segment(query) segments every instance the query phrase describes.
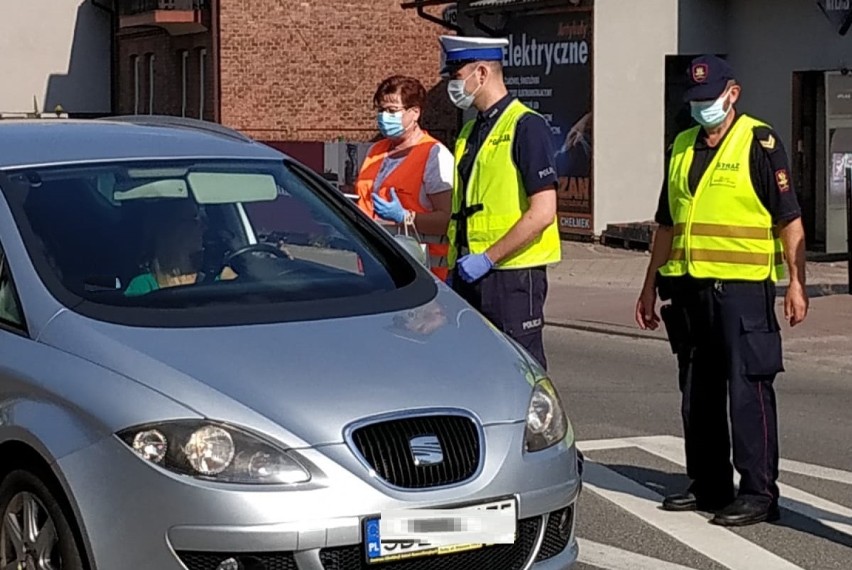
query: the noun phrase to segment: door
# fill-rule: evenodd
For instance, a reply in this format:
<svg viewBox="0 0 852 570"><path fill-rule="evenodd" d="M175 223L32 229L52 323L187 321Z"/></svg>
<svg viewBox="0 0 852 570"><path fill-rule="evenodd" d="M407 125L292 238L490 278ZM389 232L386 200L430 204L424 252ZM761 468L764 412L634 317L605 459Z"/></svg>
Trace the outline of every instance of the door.
<svg viewBox="0 0 852 570"><path fill-rule="evenodd" d="M809 71L793 73L793 90L792 143L789 148L794 185L801 209L807 247L808 251L825 251L825 215L824 174L825 152L823 143L825 119L824 96L824 74L820 71Z"/></svg>
<svg viewBox="0 0 852 570"><path fill-rule="evenodd" d="M826 213L826 252L830 254L848 252L846 224L846 198L845 173L847 167L852 167L852 75L832 72L826 74L826 121L827 177L825 201Z"/></svg>

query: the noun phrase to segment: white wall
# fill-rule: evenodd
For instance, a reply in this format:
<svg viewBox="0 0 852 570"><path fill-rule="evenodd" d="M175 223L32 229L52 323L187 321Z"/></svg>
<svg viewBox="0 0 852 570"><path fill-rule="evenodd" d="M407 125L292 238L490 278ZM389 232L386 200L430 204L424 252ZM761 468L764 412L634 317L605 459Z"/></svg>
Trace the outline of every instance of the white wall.
<svg viewBox="0 0 852 570"><path fill-rule="evenodd" d="M40 110L52 111L56 104L61 104L66 112L105 113L110 112L110 20L109 15L86 0L4 0L0 6L0 75L2 82L0 89L0 112L28 112L33 110L33 96L36 96Z"/></svg>
<svg viewBox="0 0 852 570"><path fill-rule="evenodd" d="M607 223L632 222L653 219L664 173L664 123L665 55L678 53L678 0L596 0L594 19L594 190L594 230L597 235L605 229Z"/></svg>

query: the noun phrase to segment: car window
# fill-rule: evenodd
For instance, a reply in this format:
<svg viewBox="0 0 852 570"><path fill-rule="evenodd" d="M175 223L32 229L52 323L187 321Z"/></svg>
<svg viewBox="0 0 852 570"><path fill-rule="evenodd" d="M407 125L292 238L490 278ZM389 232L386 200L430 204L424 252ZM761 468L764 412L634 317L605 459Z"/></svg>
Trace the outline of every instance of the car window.
<svg viewBox="0 0 852 570"><path fill-rule="evenodd" d="M4 255L0 251L0 323L8 327L20 329L24 329L24 320L18 295L12 279L11 273Z"/></svg>
<svg viewBox="0 0 852 570"><path fill-rule="evenodd" d="M61 290L59 298L84 310L94 310L109 320L121 321L135 311L154 308L161 322L169 322L168 310L193 309L197 324L225 322L221 315L233 309L286 304L290 306L278 320L311 316L310 303L344 302L334 311L327 305L314 315L336 315L383 310L382 304L396 299L395 294L413 284L423 273L398 253L371 223L329 190L318 186L298 169L283 161L155 161L31 169L8 173L9 193L26 245L47 285Z"/></svg>

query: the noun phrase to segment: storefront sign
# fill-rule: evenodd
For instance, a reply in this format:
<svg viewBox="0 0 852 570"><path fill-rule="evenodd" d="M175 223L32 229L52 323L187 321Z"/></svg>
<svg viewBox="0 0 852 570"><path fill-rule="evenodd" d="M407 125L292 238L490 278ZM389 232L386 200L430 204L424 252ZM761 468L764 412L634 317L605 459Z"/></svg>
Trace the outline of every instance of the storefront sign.
<svg viewBox="0 0 852 570"><path fill-rule="evenodd" d="M837 28L839 35L846 35L852 23L852 0L818 0L818 5L832 23Z"/></svg>
<svg viewBox="0 0 852 570"><path fill-rule="evenodd" d="M504 76L510 92L524 103L545 116L551 124L559 182L558 201L558 219L561 234L593 236L592 135L592 7L542 15L513 14L505 33L510 42L504 53Z"/></svg>

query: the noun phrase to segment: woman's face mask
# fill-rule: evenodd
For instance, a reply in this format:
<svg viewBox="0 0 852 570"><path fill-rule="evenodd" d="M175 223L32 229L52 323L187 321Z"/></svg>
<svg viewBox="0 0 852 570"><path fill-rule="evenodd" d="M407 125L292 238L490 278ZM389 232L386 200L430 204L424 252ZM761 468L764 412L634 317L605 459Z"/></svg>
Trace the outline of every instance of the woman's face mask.
<svg viewBox="0 0 852 570"><path fill-rule="evenodd" d="M389 138L393 138L401 136L406 130L403 124L403 110L395 112L383 111L379 112L377 119L378 127L382 135Z"/></svg>
<svg viewBox="0 0 852 570"><path fill-rule="evenodd" d="M716 127L721 124L725 119L730 111L731 106L726 107L729 90L726 90L719 98L714 101L708 102L691 102L691 116L701 125L708 128Z"/></svg>

